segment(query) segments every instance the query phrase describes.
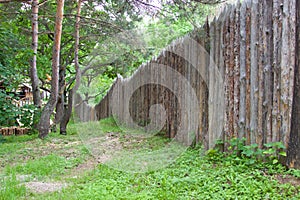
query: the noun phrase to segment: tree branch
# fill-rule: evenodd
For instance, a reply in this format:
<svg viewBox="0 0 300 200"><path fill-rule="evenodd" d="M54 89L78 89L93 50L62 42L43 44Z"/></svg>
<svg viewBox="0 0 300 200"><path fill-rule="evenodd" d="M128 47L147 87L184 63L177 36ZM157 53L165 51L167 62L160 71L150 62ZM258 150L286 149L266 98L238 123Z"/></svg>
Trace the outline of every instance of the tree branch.
<svg viewBox="0 0 300 200"><path fill-rule="evenodd" d="M107 25L107 26L115 28L121 31L123 31L123 29L109 22L105 21L92 18L88 17L80 16L77 17L81 17L79 18L84 19L92 21L103 24ZM68 16L70 16L75 17L78 15L74 14L68 13L63 15L67 17Z"/></svg>
<svg viewBox="0 0 300 200"><path fill-rule="evenodd" d="M27 4L31 3L31 0L0 0L0 3L5 3L16 2L25 3L29 3Z"/></svg>

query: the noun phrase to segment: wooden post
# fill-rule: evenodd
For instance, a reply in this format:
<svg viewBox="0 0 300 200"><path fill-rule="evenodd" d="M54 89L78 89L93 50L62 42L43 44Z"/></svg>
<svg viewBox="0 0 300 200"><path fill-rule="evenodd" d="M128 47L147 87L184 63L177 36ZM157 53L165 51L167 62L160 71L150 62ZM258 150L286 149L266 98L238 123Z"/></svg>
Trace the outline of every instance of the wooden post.
<svg viewBox="0 0 300 200"><path fill-rule="evenodd" d="M287 157L287 166L300 169L300 119L300 66L300 26L296 26L296 33L295 50L296 54L295 58L294 79L294 91L293 102L292 111L291 126L290 139L288 144ZM300 19L300 2L296 0L296 24L298 24Z"/></svg>
<svg viewBox="0 0 300 200"><path fill-rule="evenodd" d="M258 0L254 0L252 1L251 10L251 61L251 65L250 78L251 86L250 97L251 101L250 108L251 112L250 123L250 137L251 143L256 143L257 129L258 106L258 59L257 61L258 55L258 29Z"/></svg>
<svg viewBox="0 0 300 200"><path fill-rule="evenodd" d="M240 9L240 59L239 57L240 63L240 95L239 116L239 138L247 137L246 136L245 132L246 128L245 126L246 120L246 5L247 4L243 3Z"/></svg>

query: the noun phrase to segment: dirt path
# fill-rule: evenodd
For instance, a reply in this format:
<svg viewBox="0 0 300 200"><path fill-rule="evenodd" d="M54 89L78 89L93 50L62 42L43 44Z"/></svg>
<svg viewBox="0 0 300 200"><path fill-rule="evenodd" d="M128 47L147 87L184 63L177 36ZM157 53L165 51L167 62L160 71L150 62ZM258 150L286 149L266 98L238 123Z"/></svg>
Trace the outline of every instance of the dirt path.
<svg viewBox="0 0 300 200"><path fill-rule="evenodd" d="M75 147L79 145L91 146L88 148L92 155L89 156L85 161L74 168L70 169L61 179L72 178L78 178L82 176L86 173L92 171L96 168L99 163L103 164L109 160L110 160L113 154L118 151L121 151L123 147L122 143L120 140L119 133L108 133L103 136L96 138L91 138L91 141L84 141L88 144L82 144L82 141L75 141L66 143L66 142L59 139L53 141L45 146L32 150L37 153L41 156L45 156L52 152L56 152L66 148L68 149L60 155L67 157L76 157L78 154ZM19 175L17 178L27 189L34 193L40 193L60 191L60 190L69 186L68 184L63 182L41 181L34 180L27 181L31 179L30 175Z"/></svg>

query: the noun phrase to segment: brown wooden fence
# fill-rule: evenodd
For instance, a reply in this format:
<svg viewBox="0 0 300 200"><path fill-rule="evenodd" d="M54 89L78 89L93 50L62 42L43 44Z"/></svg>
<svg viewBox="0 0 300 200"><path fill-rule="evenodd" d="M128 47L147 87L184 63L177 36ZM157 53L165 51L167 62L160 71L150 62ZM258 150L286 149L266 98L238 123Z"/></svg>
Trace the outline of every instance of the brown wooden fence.
<svg viewBox="0 0 300 200"><path fill-rule="evenodd" d="M196 113L198 126L195 133L196 141L204 144L206 148L212 147L218 139L226 140L236 137L245 137L247 144L256 143L261 146L265 143L281 141L288 146L291 121L292 104L294 84L296 30L296 0L252 0L233 6L227 6L220 15L210 23L186 37L179 39L169 46L156 58L140 67L132 77L125 79L119 77L104 99L95 108L96 119L112 116L114 108L119 110L117 116L122 122L129 123L133 121L139 125L148 127L151 116L151 105L160 104L165 108L166 122L162 128L169 137L174 137L182 124L193 125L195 119L188 118ZM183 106L178 103L190 104L190 98L181 98L180 93L186 96L186 88L181 83L164 73L153 71L158 81L149 80L149 74L158 63L163 70L171 68L180 73L189 83L196 95L198 104L195 108ZM190 37L208 51L209 58L192 43ZM158 106L154 110L159 111L156 120L161 121L164 115ZM158 80L163 80L171 85L160 84ZM221 124L221 134L216 133ZM128 94L128 88L136 89ZM116 96L118 104L114 103Z"/></svg>

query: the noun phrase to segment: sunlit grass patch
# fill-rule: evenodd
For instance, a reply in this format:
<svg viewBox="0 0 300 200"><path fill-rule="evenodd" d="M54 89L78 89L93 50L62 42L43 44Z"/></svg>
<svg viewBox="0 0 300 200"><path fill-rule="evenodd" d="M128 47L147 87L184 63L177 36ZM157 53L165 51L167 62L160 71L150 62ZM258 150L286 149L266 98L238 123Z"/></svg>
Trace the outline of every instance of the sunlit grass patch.
<svg viewBox="0 0 300 200"><path fill-rule="evenodd" d="M29 174L34 177L38 178L43 177L55 178L56 176L64 174L66 170L72 168L82 162L80 159L76 158L67 158L55 154L51 154L46 156L37 158L38 159L30 160L23 164L18 164L14 166L8 166L4 169L7 175L14 173L12 174Z"/></svg>
<svg viewBox="0 0 300 200"><path fill-rule="evenodd" d="M20 199L20 197L24 197L26 194L26 187L25 189L24 185L20 185L20 183L17 179L15 173L14 175L13 173L8 176L6 176L0 175L0 198L1 200L12 199Z"/></svg>

